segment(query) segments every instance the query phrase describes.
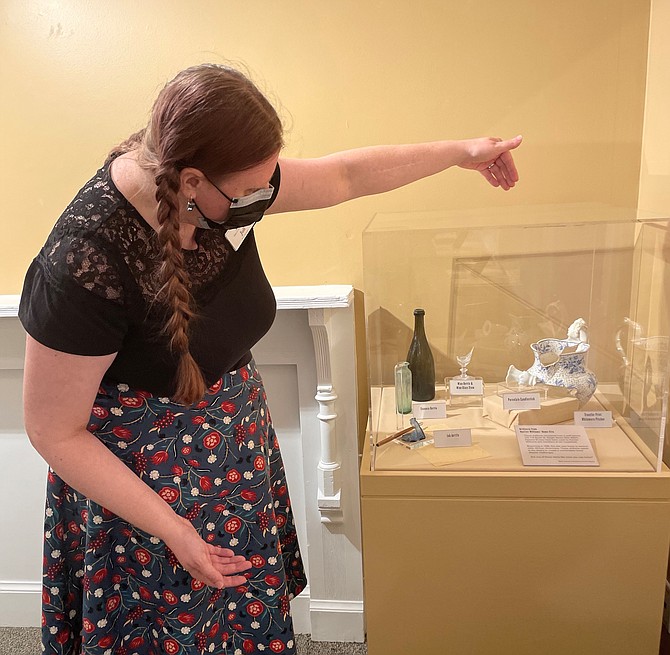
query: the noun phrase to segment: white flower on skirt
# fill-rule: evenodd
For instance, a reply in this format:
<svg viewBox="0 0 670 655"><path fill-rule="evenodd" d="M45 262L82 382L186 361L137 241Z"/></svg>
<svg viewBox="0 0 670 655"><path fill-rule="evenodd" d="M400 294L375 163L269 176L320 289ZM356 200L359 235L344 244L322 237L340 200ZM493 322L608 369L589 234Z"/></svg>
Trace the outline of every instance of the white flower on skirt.
<svg viewBox="0 0 670 655"><path fill-rule="evenodd" d="M185 443L191 443L192 439L192 436L190 435L185 435L182 437L182 441ZM205 425L206 424L203 424L203 428Z"/></svg>
<svg viewBox="0 0 670 655"><path fill-rule="evenodd" d="M248 480L254 479L253 478L253 473L249 471L245 471L244 474L244 478Z"/></svg>
<svg viewBox="0 0 670 655"><path fill-rule="evenodd" d="M104 628L107 624L107 620L103 618L104 619L99 620L96 625L101 628Z"/></svg>
<svg viewBox="0 0 670 655"><path fill-rule="evenodd" d="M112 407L111 409L110 407L110 412L116 416L122 416L123 414L123 409L119 407Z"/></svg>
<svg viewBox="0 0 670 655"><path fill-rule="evenodd" d="M159 472L156 470L152 470L149 475L150 479L155 480L159 478L160 476Z"/></svg>
<svg viewBox="0 0 670 655"><path fill-rule="evenodd" d="M224 424L228 425L232 422L232 418L230 416L226 416L222 418Z"/></svg>
<svg viewBox="0 0 670 655"><path fill-rule="evenodd" d="M211 454L207 459L208 463L213 463L217 461L217 457L215 454Z"/></svg>
<svg viewBox="0 0 670 655"><path fill-rule="evenodd" d="M126 392L129 391L129 387L127 384L121 383L117 385L117 389L122 392Z"/></svg>
<svg viewBox="0 0 670 655"><path fill-rule="evenodd" d="M101 588L97 588L94 593L95 598L99 598L103 596L103 589Z"/></svg>
<svg viewBox="0 0 670 655"><path fill-rule="evenodd" d="M117 445L120 449L125 450L127 447L127 443L123 441L119 441Z"/></svg>
<svg viewBox="0 0 670 655"><path fill-rule="evenodd" d="M56 558L60 557L61 553L61 551L59 550L54 550L53 552L52 550L51 556L52 558Z"/></svg>
<svg viewBox="0 0 670 655"><path fill-rule="evenodd" d="M215 477L214 483L216 486L220 486L222 483L222 478L218 477L216 479Z"/></svg>

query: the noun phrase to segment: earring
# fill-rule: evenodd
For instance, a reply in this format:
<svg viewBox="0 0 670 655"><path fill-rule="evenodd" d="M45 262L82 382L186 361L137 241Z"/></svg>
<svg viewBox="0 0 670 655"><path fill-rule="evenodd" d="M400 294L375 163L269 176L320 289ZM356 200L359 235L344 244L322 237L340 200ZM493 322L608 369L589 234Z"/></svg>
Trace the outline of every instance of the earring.
<svg viewBox="0 0 670 655"><path fill-rule="evenodd" d="M193 211L195 207L195 203L193 198L190 198L187 203L186 208L187 212L191 212Z"/></svg>

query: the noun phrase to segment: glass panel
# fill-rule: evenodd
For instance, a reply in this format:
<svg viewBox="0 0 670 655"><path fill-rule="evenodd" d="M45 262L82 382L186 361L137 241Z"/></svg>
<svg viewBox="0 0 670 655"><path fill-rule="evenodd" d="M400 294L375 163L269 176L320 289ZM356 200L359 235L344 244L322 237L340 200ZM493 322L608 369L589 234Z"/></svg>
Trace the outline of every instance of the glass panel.
<svg viewBox="0 0 670 655"><path fill-rule="evenodd" d="M365 290L371 395L370 437L373 469L536 471L546 467L524 466L513 425L531 421L536 425L573 424L574 411L613 412L613 427L585 428L599 464L588 471L660 471L668 392L668 264L667 221L626 220L551 224L530 220L528 225L492 227L453 227L453 218L380 213L363 234ZM436 383L435 412L446 410L446 418L419 418L429 437L423 447L387 439L409 422L409 417L395 413L394 365L406 360L413 331L413 309L425 309L425 329L434 359ZM532 416L525 410L503 410L500 398L506 378L513 388L542 392L541 410ZM475 348L465 374L482 382L483 397L457 397L449 379L462 374L457 358ZM471 429L472 447L438 448L429 443L436 430L464 429ZM579 467L552 467L548 470L586 470ZM598 385L593 393L593 373ZM517 385L535 382L533 387Z"/></svg>

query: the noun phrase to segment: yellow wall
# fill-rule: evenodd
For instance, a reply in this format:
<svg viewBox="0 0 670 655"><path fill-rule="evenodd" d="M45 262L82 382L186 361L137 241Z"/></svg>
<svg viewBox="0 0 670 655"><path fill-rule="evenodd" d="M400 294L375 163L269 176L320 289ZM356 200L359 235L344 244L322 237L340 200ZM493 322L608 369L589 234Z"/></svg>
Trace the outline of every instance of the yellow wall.
<svg viewBox="0 0 670 655"><path fill-rule="evenodd" d="M639 207L642 213L651 213L655 215L670 216L670 86L668 82L670 78L670 2L666 0L652 0L649 45L649 56L641 172L640 178Z"/></svg>
<svg viewBox="0 0 670 655"><path fill-rule="evenodd" d="M290 1L230 0L114 0L4 0L0 5L0 115L3 137L0 157L2 254L0 261L0 293L18 293L25 269L65 205L100 163L110 146L144 124L150 104L161 85L181 68L204 61L242 60L271 96L279 99L288 126L287 155L312 156L360 145L496 134L508 137L521 132L527 141L517 155L523 182L509 195L489 187L474 173L455 170L380 197L361 199L338 208L265 220L258 231L264 261L272 284L362 283L361 232L376 212L486 208L517 204L529 206L580 203L633 208L637 205L650 0L565 0L561 3L487 0L424 0L419 3L397 0Z"/></svg>

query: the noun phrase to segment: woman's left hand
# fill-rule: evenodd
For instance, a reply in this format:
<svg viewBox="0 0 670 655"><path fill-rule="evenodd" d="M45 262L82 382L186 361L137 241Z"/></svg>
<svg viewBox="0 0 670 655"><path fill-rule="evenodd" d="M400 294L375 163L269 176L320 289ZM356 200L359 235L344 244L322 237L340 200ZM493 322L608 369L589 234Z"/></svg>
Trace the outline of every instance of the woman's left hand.
<svg viewBox="0 0 670 655"><path fill-rule="evenodd" d="M479 171L493 187L502 187L505 191L514 187L519 177L512 155L510 151L521 145L522 137L518 136L511 139L505 140L495 137L476 138L464 141L465 157L463 161L458 164L461 168Z"/></svg>

